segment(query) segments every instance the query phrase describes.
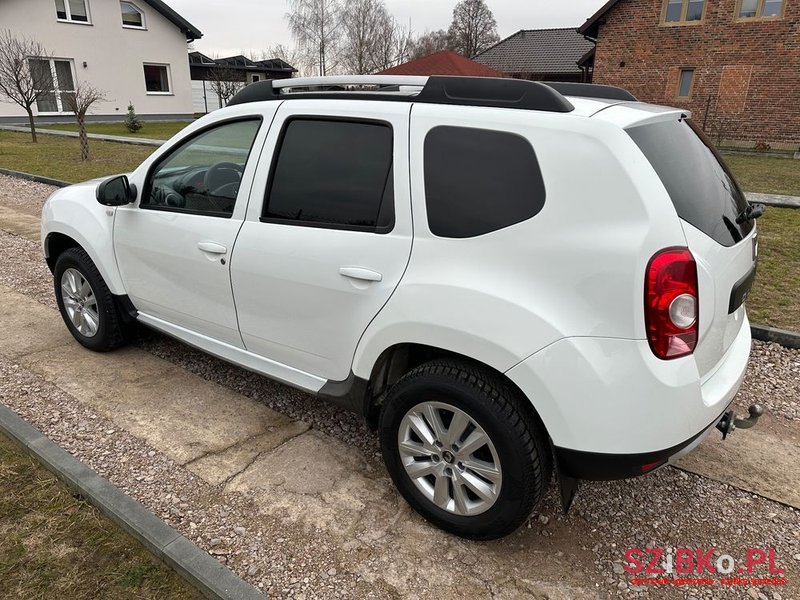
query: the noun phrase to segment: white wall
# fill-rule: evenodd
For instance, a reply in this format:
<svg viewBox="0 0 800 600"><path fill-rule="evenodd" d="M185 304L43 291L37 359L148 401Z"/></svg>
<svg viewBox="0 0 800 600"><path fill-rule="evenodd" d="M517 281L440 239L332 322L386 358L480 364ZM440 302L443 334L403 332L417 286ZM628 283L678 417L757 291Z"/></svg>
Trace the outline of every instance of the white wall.
<svg viewBox="0 0 800 600"><path fill-rule="evenodd" d="M15 34L35 38L51 52L54 58L68 58L74 60L74 73L77 82L86 81L106 92L107 101L96 103L89 114L97 116L124 116L129 102L133 102L137 113L142 116L153 115L189 115L193 113L186 37L178 28L147 3L135 0L131 0L145 15L146 30L123 28L119 0L88 0L92 25L57 21L55 0L0 0L0 27L10 29ZM171 80L171 95L154 95L146 93L143 69L144 62L168 64ZM26 117L25 111L16 104L0 101L0 117Z"/></svg>

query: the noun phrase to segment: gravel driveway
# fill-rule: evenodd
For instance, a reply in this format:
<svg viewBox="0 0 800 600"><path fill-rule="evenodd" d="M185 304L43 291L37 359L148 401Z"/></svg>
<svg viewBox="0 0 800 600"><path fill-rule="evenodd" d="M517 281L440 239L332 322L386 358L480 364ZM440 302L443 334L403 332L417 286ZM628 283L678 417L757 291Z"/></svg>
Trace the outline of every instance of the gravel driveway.
<svg viewBox="0 0 800 600"><path fill-rule="evenodd" d="M0 356L0 400L229 566L253 584L279 597L462 597L462 592L437 588L447 572L462 570L483 583L479 596L562 598L594 597L701 598L800 598L800 515L797 510L750 493L669 467L637 480L583 484L570 515L562 516L553 489L524 529L502 541L478 544L451 539L420 524L420 530L440 541L447 552L420 564L412 563L404 545L411 542L393 532L401 526L390 523L378 539L357 539L342 545L323 528L261 515L250 498L207 484L138 439L122 431L67 394L7 358ZM154 333L147 333L138 344L145 350L253 399L359 450L364 459L380 469L377 441L361 419L288 388L222 362ZM622 567L626 547L702 547L743 559L747 547L774 547L779 566L786 569L786 586L685 587L649 588L632 586ZM750 367L738 403L761 402L784 427L800 430L800 352L755 342ZM0 275L0 283L53 308L52 281L36 243L0 231L0 244L5 260ZM0 204L36 215L52 187L0 176Z"/></svg>

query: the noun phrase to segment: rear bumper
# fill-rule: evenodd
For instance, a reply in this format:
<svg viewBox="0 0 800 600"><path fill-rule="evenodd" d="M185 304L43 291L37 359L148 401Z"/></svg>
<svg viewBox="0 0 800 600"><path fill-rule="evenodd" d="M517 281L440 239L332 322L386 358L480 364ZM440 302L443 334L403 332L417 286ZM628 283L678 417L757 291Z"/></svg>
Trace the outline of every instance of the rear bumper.
<svg viewBox="0 0 800 600"><path fill-rule="evenodd" d="M672 459L685 454L692 450L710 434L727 411L727 407L712 423L693 436L669 448L652 452L628 454L606 454L553 447L559 473L576 479L587 480L609 480L633 478L649 473L668 463Z"/></svg>
<svg viewBox="0 0 800 600"><path fill-rule="evenodd" d="M608 455L616 456L621 462L638 466L659 461L681 451L716 423L731 403L745 375L751 346L749 324L742 309L740 329L723 357L711 372L701 377L693 355L665 362L654 357L646 340L629 340L613 338L566 338L547 347L508 371L507 375L529 398L542 420L555 447L561 451L564 463L572 465L596 455L602 463Z"/></svg>

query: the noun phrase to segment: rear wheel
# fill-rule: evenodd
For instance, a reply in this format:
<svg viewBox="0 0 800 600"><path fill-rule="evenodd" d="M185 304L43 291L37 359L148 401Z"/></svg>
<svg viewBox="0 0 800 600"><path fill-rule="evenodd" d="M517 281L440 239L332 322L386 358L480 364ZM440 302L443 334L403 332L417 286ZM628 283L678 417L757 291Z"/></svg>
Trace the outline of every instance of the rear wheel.
<svg viewBox="0 0 800 600"><path fill-rule="evenodd" d="M56 299L62 318L75 339L84 346L95 351L108 351L125 344L125 338L116 304L112 295L95 265L83 249L75 247L65 250L57 259L54 270L54 283Z"/></svg>
<svg viewBox="0 0 800 600"><path fill-rule="evenodd" d="M414 369L393 387L381 413L380 434L384 460L397 488L413 508L432 523L452 533L472 539L494 539L512 532L526 520L542 496L550 476L549 454L542 429L523 403L528 402L494 373L469 364L452 361L434 361Z"/></svg>

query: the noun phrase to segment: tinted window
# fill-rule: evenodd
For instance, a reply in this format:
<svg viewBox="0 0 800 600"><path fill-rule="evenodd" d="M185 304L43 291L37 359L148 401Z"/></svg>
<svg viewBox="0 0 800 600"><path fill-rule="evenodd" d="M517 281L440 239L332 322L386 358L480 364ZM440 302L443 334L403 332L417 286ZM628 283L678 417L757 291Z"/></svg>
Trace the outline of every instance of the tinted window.
<svg viewBox="0 0 800 600"><path fill-rule="evenodd" d="M545 187L534 150L526 139L516 134L478 129L442 126L432 129L426 137L424 149L425 187L428 222L431 232L439 237L463 238L481 235L513 225L533 217L542 209L545 199Z"/></svg>
<svg viewBox="0 0 800 600"><path fill-rule="evenodd" d="M392 129L386 124L329 120L294 119L286 126L274 166L271 184L263 215L265 220L373 231L388 231L393 225L392 145L393 141Z"/></svg>
<svg viewBox="0 0 800 600"><path fill-rule="evenodd" d="M140 206L146 208L228 217L232 214L246 162L261 122L260 119L230 122L206 131L184 143L161 160L153 171L147 185Z"/></svg>
<svg viewBox="0 0 800 600"><path fill-rule="evenodd" d="M738 226L735 219L749 205L726 165L709 141L690 121L678 119L631 128L628 132L655 169L670 196L679 216L723 245L730 246L742 240L754 228L751 221Z"/></svg>

